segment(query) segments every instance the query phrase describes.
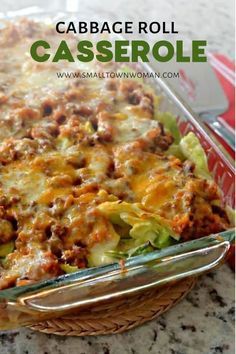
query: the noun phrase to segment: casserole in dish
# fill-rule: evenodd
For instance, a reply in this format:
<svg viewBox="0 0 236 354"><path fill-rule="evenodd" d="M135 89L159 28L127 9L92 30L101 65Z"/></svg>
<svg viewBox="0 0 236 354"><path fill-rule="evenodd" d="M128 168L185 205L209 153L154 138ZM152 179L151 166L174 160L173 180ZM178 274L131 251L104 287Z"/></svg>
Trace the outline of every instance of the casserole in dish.
<svg viewBox="0 0 236 354"><path fill-rule="evenodd" d="M33 41L45 36L55 43L54 29L37 22L23 19L6 25L1 32L1 87L0 140L1 184L0 195L1 217L0 221L1 289L14 288L0 291L0 296L7 305L5 321L12 322L10 307L17 307L22 311L42 311L51 316L53 311L63 312L77 307L80 294L85 301L109 298L109 293L118 296L125 292L132 292L155 284L155 276L175 268L172 276L180 275L185 276L184 269L193 271L191 261L196 269L207 269L220 261L230 245L223 238L211 237L191 243L189 250L201 250L197 253L175 259L176 263L170 267L163 263L140 282L139 266L147 273L143 267L164 256L175 256L186 249L174 246L178 240L185 241L221 232L230 229L230 221L222 202L232 205L233 169L228 161L193 117L170 90L160 80L157 94L151 86L137 79L59 79L55 72L74 70L74 65L62 63L35 63L29 55L29 48ZM106 66L96 63L75 70L127 72L136 69L112 63ZM210 245L206 241L213 242L218 252L217 256L201 259L202 247ZM85 288L78 293L78 282L84 286L90 279L93 286L89 292ZM199 139L208 155L209 166L215 179L211 179L205 155ZM47 290L61 293L59 298L48 296ZM75 39L70 36L67 40L73 46ZM232 234L226 232L225 237L229 241ZM111 264L121 258L121 264ZM218 187L220 181L224 198ZM90 270L78 271L90 267L97 267ZM76 272L73 276L62 274ZM122 260L136 256L126 262Z"/></svg>

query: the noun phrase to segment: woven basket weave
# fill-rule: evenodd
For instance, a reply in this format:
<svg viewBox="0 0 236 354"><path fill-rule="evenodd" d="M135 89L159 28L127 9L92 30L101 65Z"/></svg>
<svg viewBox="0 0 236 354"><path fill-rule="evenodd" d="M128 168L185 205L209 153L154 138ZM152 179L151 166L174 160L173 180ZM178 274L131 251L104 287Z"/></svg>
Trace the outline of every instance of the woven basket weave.
<svg viewBox="0 0 236 354"><path fill-rule="evenodd" d="M60 318L40 322L29 327L34 330L50 334L54 334L64 336L76 336L99 335L120 333L140 325L157 317L180 301L192 288L196 282L196 278L187 278L177 283L158 288L121 299L106 302L72 315L66 315Z"/></svg>

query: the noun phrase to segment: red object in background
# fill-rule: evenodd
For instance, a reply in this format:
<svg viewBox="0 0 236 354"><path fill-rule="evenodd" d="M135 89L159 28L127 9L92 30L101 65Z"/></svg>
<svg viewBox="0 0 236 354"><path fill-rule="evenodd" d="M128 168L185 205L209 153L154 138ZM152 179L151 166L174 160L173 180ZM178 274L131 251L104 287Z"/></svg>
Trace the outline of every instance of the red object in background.
<svg viewBox="0 0 236 354"><path fill-rule="evenodd" d="M223 88L229 103L229 109L223 114L221 116L231 127L235 129L235 81L227 79L221 71L217 69L217 65L214 65L213 68ZM235 74L235 63L233 62L223 55L219 54L214 54L213 61L215 57L219 62L223 64ZM235 271L235 245L232 245L229 252L228 259L228 263L232 270ZM221 143L230 154L235 159L235 153L222 139L217 136Z"/></svg>
<svg viewBox="0 0 236 354"><path fill-rule="evenodd" d="M212 61L210 57L210 62L217 77L220 82L228 100L229 106L228 110L223 114L221 116L228 124L228 125L234 129L235 129L235 81L233 80L228 80L226 75L223 74L222 71L217 68L217 61L215 64L214 59L225 66L235 75L235 63L229 59L225 56L220 54L213 54L215 55L211 55L212 59ZM235 158L235 153L221 138L217 136L217 138L233 158Z"/></svg>

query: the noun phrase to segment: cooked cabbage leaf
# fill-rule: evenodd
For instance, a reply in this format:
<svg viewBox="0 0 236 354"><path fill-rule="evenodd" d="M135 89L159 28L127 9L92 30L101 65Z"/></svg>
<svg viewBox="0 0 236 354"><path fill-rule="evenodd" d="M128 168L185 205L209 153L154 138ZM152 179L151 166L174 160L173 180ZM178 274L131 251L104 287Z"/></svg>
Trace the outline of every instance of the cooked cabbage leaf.
<svg viewBox="0 0 236 354"><path fill-rule="evenodd" d="M103 265L104 264L112 263L113 259L107 255L106 251L114 250L117 246L120 240L120 236L116 233L112 225L110 224L107 231L109 235L108 234L108 238L101 242L97 243L92 247L90 249L90 253L88 257L88 262L90 267Z"/></svg>
<svg viewBox="0 0 236 354"><path fill-rule="evenodd" d="M73 273L79 270L80 269L76 266L72 266L66 263L64 264L60 264L60 268L67 274Z"/></svg>
<svg viewBox="0 0 236 354"><path fill-rule="evenodd" d="M128 224L132 226L132 228L129 233L132 238L135 239L135 245L139 245L144 243L148 241L156 248L161 248L165 247L169 245L170 237L171 236L176 238L176 234L175 236L168 227L160 223L161 218L157 216L153 217L154 216L148 216L148 218L143 220L128 214L129 213L122 213L121 218Z"/></svg>
<svg viewBox="0 0 236 354"><path fill-rule="evenodd" d="M182 138L179 145L184 156L195 164L195 175L204 178L208 179L212 179L208 167L207 158L205 152L196 136L192 131Z"/></svg>
<svg viewBox="0 0 236 354"><path fill-rule="evenodd" d="M166 130L170 132L174 138L174 143L177 144L180 142L181 136L176 120L176 119L171 113L167 112L158 112L156 116L156 119L160 122L162 123Z"/></svg>
<svg viewBox="0 0 236 354"><path fill-rule="evenodd" d="M97 207L102 214L108 218L114 224L120 225L120 226L124 225L124 223L120 216L121 213L126 212L133 213L138 216L142 216L143 212L140 208L140 204L136 203L134 203L120 202L119 200L112 202L106 202L102 203Z"/></svg>
<svg viewBox="0 0 236 354"><path fill-rule="evenodd" d="M9 253L13 252L15 245L13 241L10 241L10 242L0 245L0 257L6 257Z"/></svg>
<svg viewBox="0 0 236 354"><path fill-rule="evenodd" d="M179 239L179 236L175 234L165 220L161 217L152 213L147 212L141 208L141 204L137 203L131 203L115 201L116 202L106 202L99 205L98 208L102 214L108 218L112 223L120 226L124 225L128 225L131 227L129 231L129 237L134 241L131 247L123 252L119 252L119 246L116 250L110 248L106 254L118 258L122 258L126 253L128 257L137 253L132 251L143 245L149 245L149 249L158 249L169 246L172 242L172 238Z"/></svg>

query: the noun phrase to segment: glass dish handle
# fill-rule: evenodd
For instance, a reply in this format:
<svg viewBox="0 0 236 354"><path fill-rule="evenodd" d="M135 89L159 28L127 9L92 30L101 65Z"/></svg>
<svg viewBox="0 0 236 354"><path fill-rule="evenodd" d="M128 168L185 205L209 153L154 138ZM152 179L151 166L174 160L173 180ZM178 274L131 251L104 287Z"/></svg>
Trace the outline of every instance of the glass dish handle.
<svg viewBox="0 0 236 354"><path fill-rule="evenodd" d="M59 313L64 313L76 308L81 308L86 307L104 300L111 299L146 289L154 286L158 286L190 276L196 276L213 268L220 264L224 259L230 247L230 242L219 237L219 241L215 237L215 242L199 249L195 249L185 252L160 258L155 256L143 263L139 264L131 260L126 262L124 267L118 266L116 270L110 271L105 270L103 274L95 274L90 278L83 278L56 288L43 290L38 293L19 297L18 302L30 311L43 312Z"/></svg>

